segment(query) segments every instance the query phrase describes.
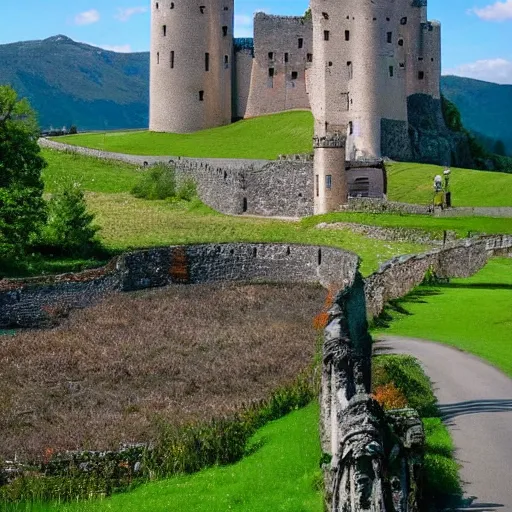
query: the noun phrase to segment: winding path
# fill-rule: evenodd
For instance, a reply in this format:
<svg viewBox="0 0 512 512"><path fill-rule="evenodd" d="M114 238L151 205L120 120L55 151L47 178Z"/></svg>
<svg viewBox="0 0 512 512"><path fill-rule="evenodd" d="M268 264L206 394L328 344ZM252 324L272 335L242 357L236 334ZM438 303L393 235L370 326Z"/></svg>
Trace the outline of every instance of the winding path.
<svg viewBox="0 0 512 512"><path fill-rule="evenodd" d="M435 392L439 402L442 415L450 430L456 447L456 456L462 467L460 474L464 484L465 495L469 498L474 498L467 506L458 510L512 512L512 380L503 373L476 357L453 348L439 344L414 339L391 336L380 337L375 346L376 353L394 352L412 355L420 361L434 384Z"/></svg>

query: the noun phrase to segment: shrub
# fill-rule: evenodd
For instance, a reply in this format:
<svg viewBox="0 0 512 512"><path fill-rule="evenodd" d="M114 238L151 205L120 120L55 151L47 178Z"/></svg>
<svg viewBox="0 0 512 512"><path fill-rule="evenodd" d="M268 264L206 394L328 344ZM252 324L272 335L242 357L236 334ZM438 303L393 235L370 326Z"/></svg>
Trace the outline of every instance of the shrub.
<svg viewBox="0 0 512 512"><path fill-rule="evenodd" d="M175 197L176 193L176 185L175 168L165 164L157 164L144 173L139 183L132 189L132 193L135 197L152 200L161 200Z"/></svg>
<svg viewBox="0 0 512 512"><path fill-rule="evenodd" d="M197 191L196 184L194 180L190 178L185 178L181 184L178 188L176 193L176 197L181 200L190 201L197 196Z"/></svg>
<svg viewBox="0 0 512 512"><path fill-rule="evenodd" d="M404 394L391 382L391 383L379 386L374 390L374 396L377 401L385 410L400 409L407 407L408 403Z"/></svg>
<svg viewBox="0 0 512 512"><path fill-rule="evenodd" d="M82 256L87 254L98 245L95 236L99 228L93 224L94 215L88 212L83 190L75 183L68 181L63 186L62 190L53 196L48 203L48 221L43 230L42 239L42 245L53 249L61 253L76 256Z"/></svg>
<svg viewBox="0 0 512 512"><path fill-rule="evenodd" d="M379 387L384 386L392 382L396 388L402 393L410 407L417 409L421 417L429 417L438 415L437 402L432 390L430 381L423 371L417 360L410 356L396 355L390 356L381 356L374 358L373 384L374 388L374 394Z"/></svg>

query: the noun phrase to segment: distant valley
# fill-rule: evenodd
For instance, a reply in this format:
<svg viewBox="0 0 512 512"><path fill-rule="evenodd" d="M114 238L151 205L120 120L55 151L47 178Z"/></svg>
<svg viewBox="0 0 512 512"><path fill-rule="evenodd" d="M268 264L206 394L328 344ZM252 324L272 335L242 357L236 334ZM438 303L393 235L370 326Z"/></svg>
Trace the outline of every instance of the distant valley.
<svg viewBox="0 0 512 512"><path fill-rule="evenodd" d="M74 41L61 34L41 41L30 41L0 45L0 84L11 84L21 96L26 96L39 114L40 125L44 129L75 125L81 130L103 130L144 128L148 127L149 93L149 53L116 53ZM442 80L442 93L459 107L466 128L494 140L502 140L510 155L512 147L512 85L499 85L487 82L446 75Z"/></svg>

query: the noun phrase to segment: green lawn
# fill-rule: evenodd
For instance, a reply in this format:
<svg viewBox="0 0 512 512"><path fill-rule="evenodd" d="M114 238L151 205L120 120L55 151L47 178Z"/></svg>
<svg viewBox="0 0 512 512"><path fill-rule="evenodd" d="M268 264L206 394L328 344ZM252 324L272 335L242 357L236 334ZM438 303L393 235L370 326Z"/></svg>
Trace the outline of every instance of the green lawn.
<svg viewBox="0 0 512 512"><path fill-rule="evenodd" d="M43 172L43 178L45 185L45 191L51 193L59 189L59 184L68 179L81 184L84 190L91 192L98 192L111 194L129 191L139 181L140 173L135 166L121 162L96 159L70 152L63 152L47 149L42 149L42 155L49 165Z"/></svg>
<svg viewBox="0 0 512 512"><path fill-rule="evenodd" d="M454 206L512 206L512 174L452 168L451 182L452 190L452 200ZM409 163L395 163L387 166L388 172L388 198L393 201L421 204L430 204L432 200L432 188L433 180L436 174L442 174L444 168L433 165Z"/></svg>
<svg viewBox="0 0 512 512"><path fill-rule="evenodd" d="M313 125L313 117L309 111L293 111L244 120L225 126L189 134L177 134L155 133L147 131L125 132L110 132L57 137L57 141L75 145L79 145L109 151L140 155L163 155L215 158L275 159L281 154L310 153L312 149Z"/></svg>
<svg viewBox="0 0 512 512"><path fill-rule="evenodd" d="M24 506L5 508L10 511L43 512L57 511L62 512L85 512L108 511L117 512L224 512L228 511L251 512L285 511L292 512L323 512L323 497L317 486L321 479L319 465L321 454L318 430L319 409L317 404L311 404L305 408L294 412L261 428L249 443L255 450L235 465L208 469L192 475L181 476L142 485L131 492L117 495L102 501L66 505Z"/></svg>
<svg viewBox="0 0 512 512"><path fill-rule="evenodd" d="M512 259L492 259L486 267L470 279L455 279L447 286L428 288L420 288L417 292L400 302L400 308L404 308L407 314L388 309L393 318L388 328L376 333L402 335L436 341L451 345L472 353L485 359L512 376Z"/></svg>
<svg viewBox="0 0 512 512"><path fill-rule="evenodd" d="M388 242L371 240L347 230L341 231L317 230L312 223L289 222L267 219L232 217L220 214L196 201L191 203L184 202L150 201L135 198L128 192L139 179L140 173L135 166L120 163L104 161L84 156L48 150L44 150L43 155L50 164L43 174L47 192L54 192L63 179L69 178L80 183L86 192L89 207L96 215L96 223L102 228L100 236L107 249L117 252L143 247L213 242L264 242L303 243L335 246L356 252L363 258L362 271L369 274L383 262L395 255L416 252L425 247L417 244ZM33 273L71 270L85 266L86 261L47 261L47 268L36 261L33 265Z"/></svg>

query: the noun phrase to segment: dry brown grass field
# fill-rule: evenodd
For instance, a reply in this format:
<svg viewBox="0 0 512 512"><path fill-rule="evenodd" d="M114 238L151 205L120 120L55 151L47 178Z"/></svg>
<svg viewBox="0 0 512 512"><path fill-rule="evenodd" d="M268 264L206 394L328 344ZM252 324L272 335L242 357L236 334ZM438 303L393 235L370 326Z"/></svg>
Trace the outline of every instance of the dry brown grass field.
<svg viewBox="0 0 512 512"><path fill-rule="evenodd" d="M327 293L318 286L291 285L225 285L176 286L162 289L111 296L96 306L75 312L59 326L48 330L31 330L0 338L0 457L40 458L52 451L115 448L121 442L148 442L155 438L159 419L178 425L199 420L206 420L232 413L243 405L268 397L272 391L295 380L298 374L312 364L316 348L316 334L312 321L322 306Z"/></svg>

